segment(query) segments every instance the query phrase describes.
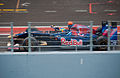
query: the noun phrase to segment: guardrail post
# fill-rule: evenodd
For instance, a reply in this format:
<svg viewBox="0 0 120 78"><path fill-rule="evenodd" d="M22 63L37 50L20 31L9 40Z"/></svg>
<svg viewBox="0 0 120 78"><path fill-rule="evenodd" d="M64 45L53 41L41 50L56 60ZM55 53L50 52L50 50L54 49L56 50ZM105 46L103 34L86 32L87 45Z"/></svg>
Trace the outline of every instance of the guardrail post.
<svg viewBox="0 0 120 78"><path fill-rule="evenodd" d="M93 25L93 21L90 21L90 51L93 51L93 31L92 27Z"/></svg>
<svg viewBox="0 0 120 78"><path fill-rule="evenodd" d="M13 22L10 22L11 30L11 52L14 52L14 47L13 34Z"/></svg>
<svg viewBox="0 0 120 78"><path fill-rule="evenodd" d="M76 45L75 50L77 53L78 49L78 45Z"/></svg>
<svg viewBox="0 0 120 78"><path fill-rule="evenodd" d="M110 25L110 21L108 21L108 46L107 50L110 51L110 33L111 29Z"/></svg>
<svg viewBox="0 0 120 78"><path fill-rule="evenodd" d="M31 22L28 22L28 52L31 52Z"/></svg>

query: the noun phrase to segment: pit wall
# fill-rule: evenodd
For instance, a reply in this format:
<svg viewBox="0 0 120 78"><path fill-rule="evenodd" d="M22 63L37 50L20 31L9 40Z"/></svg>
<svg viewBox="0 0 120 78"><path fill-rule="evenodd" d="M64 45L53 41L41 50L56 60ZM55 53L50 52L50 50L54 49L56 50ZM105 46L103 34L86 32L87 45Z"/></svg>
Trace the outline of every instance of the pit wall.
<svg viewBox="0 0 120 78"><path fill-rule="evenodd" d="M0 56L0 78L120 78L120 52L98 52L86 52L80 53L74 52L68 53L64 52L60 53L50 53L52 52L44 53L35 53L37 52L31 53L12 53L6 52L8 53L1 53Z"/></svg>

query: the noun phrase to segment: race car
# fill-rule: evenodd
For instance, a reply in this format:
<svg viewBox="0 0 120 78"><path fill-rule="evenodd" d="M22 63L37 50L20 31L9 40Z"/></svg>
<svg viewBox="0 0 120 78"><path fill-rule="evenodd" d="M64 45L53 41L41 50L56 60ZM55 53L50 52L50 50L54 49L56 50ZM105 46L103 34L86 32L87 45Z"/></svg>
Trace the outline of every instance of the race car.
<svg viewBox="0 0 120 78"><path fill-rule="evenodd" d="M87 26L82 25L78 24L74 24L71 28L72 29L68 31L70 32L64 33L66 32L60 32L51 34L47 33L42 33L35 28L32 28L31 31L31 46L57 46L55 45L60 46L76 46L80 47L85 46L89 46L90 48L90 28ZM107 45L108 41L108 22L102 22L102 27L101 27L96 30L93 29L93 34L92 39L94 40L92 40L94 45ZM27 31L18 34L14 34L13 36L14 42L14 48L12 49L20 50L21 48L20 46L28 46L29 37L28 36L28 30L25 30ZM111 29L110 36L111 43L117 41L117 27L116 23L112 23L115 24L111 26L110 29ZM107 46L98 46L100 47L96 46L98 47L92 47L97 49L100 50L107 50ZM38 49L38 47L32 47L31 50L33 51L37 51ZM7 45L9 50L11 49L11 43L10 41ZM28 51L28 47L23 47L24 50L27 51ZM9 39L11 39L11 36L8 36Z"/></svg>

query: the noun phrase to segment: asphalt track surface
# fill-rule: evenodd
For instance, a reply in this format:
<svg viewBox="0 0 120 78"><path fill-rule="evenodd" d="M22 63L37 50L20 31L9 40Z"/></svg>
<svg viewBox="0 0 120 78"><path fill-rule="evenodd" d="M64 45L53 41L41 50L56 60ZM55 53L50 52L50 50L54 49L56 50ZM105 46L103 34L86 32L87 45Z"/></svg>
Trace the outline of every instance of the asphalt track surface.
<svg viewBox="0 0 120 78"><path fill-rule="evenodd" d="M14 25L19 25L19 26L23 25L27 25L27 22L57 22L72 21L92 21L96 22L93 24L100 25L102 20L109 20L120 21L120 10L119 8L120 4L120 0L0 0L0 3L2 3L5 5L0 5L0 9L14 9L18 8L18 9L22 8L27 9L27 12L13 12L15 11L7 12L7 11L5 12L1 11L0 14L0 22L15 22Z"/></svg>

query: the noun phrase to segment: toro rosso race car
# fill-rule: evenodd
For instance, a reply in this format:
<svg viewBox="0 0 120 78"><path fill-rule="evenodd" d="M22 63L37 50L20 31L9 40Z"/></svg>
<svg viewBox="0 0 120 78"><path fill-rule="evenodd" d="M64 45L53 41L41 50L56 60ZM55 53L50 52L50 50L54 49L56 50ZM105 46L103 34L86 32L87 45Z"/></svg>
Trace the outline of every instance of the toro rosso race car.
<svg viewBox="0 0 120 78"><path fill-rule="evenodd" d="M76 47L89 46L90 48L90 28L87 26L82 25L78 24L74 24L71 28L67 33L63 32L53 33L52 34L46 33L42 33L35 28L32 28L31 31L31 46L78 46ZM93 45L107 45L108 43L108 23L109 22L106 21L102 22L102 27L98 27L95 31L93 28L92 34L93 32L92 37ZM29 41L28 34L28 28L26 31L18 34L14 34L13 36L14 42L14 48L12 49L15 49L20 50L20 46L28 46L28 39ZM112 22L111 26L110 27L111 31L110 29L110 39L112 45L112 43L116 44L117 42L117 24L116 22ZM107 50L107 46L99 46L95 47L92 47L98 50ZM38 47L32 47L31 50L33 51L37 51L38 49ZM11 42L8 42L7 47L8 45L8 49L11 49ZM23 47L25 51L28 51L28 47ZM7 37L11 39L11 36L9 36Z"/></svg>

